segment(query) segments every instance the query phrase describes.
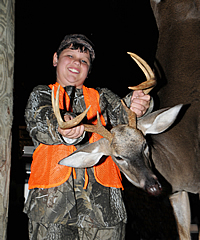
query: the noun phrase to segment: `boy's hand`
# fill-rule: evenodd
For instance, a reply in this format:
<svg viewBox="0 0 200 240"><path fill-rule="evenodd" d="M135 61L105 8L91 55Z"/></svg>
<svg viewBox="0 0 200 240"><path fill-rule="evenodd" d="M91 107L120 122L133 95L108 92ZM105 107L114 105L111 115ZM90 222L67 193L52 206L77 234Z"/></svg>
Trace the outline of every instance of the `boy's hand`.
<svg viewBox="0 0 200 240"><path fill-rule="evenodd" d="M131 98L131 102L130 109L134 112L136 113L137 117L139 117L143 116L149 107L150 105L150 95L145 95L142 90L138 90L134 91L132 96Z"/></svg>
<svg viewBox="0 0 200 240"><path fill-rule="evenodd" d="M62 136L67 138L76 139L80 137L81 137L84 132L84 126L82 125L81 125L68 129L62 129L59 127L58 126L58 131ZM73 119L73 117L69 115L65 115L64 118L65 121L69 121L69 120Z"/></svg>

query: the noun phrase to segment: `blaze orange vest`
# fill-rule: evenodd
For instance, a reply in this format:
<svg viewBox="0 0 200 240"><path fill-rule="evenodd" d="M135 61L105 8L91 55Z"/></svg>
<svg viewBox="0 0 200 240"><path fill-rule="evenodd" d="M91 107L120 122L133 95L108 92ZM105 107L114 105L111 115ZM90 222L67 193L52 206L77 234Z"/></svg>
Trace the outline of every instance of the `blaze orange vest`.
<svg viewBox="0 0 200 240"><path fill-rule="evenodd" d="M76 173L74 168L61 165L58 164L58 162L69 155L76 150L75 145L67 146L63 144L57 145L46 145L41 143L36 149L33 154L33 161L31 167L31 174L29 180L29 189L38 188L49 188L58 186L66 182L73 171L74 178L76 178ZM94 175L97 182L104 186L109 187L123 188L121 175L119 169L110 156L105 159L105 161L98 165L93 167L94 169ZM87 114L88 124L96 124L97 122L96 116L97 110L100 114L101 121L104 126L106 125L100 109L99 102L99 93L94 89L83 86L83 92L86 108L91 106ZM67 94L64 89L60 85L59 105L60 109L64 109L63 102L63 98L65 94L66 107L68 111L70 107L70 100ZM96 133L89 133L89 142L92 143L102 138L103 137ZM84 190L87 187L88 181L87 169L85 169L85 181ZM55 95L59 85L57 82L53 85L49 85L50 89L54 86Z"/></svg>

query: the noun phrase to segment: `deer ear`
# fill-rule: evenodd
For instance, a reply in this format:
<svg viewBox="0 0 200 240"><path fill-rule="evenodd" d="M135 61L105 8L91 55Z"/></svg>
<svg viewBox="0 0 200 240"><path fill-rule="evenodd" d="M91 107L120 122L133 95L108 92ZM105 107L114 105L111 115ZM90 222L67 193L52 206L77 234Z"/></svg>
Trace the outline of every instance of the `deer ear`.
<svg viewBox="0 0 200 240"><path fill-rule="evenodd" d="M177 117L178 114L183 105L181 104L179 105L177 105L171 108L163 109L156 111L146 116L138 121L138 128L142 131L144 135L149 134L157 134L161 133L170 127L174 122Z"/></svg>
<svg viewBox="0 0 200 240"><path fill-rule="evenodd" d="M63 159L59 162L59 164L71 167L78 168L82 168L91 167L97 164L103 155L107 156L111 154L109 145L110 147L109 141L104 138L103 138L98 141L91 144L86 145L77 150L67 157Z"/></svg>

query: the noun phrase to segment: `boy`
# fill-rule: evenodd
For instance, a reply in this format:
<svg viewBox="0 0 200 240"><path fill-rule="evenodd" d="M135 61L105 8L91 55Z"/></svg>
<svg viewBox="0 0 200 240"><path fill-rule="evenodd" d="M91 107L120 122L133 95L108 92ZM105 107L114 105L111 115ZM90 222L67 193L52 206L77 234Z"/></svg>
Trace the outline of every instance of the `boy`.
<svg viewBox="0 0 200 240"><path fill-rule="evenodd" d="M124 111L119 97L106 88L89 89L84 86L84 82L91 69L91 65L95 58L95 54L92 43L84 35L76 34L65 36L53 58L53 66L57 68L57 78L55 84L47 86L42 85L35 88L29 98L25 112L25 116L27 127L36 149L33 155L33 160L29 182L29 196L25 207L25 211L28 215L29 219L29 235L30 239L57 239L61 240L68 239L105 239L121 240L125 238L126 211L124 205L121 194L122 185L119 170L113 161L109 162L109 166L112 171L112 176L108 176L108 179L112 178L113 180L107 184L107 179L99 180L94 173L94 168L80 169L74 169L64 166L58 165L58 162L83 144L97 140L99 136L85 133L83 125L79 125L70 129L61 129L58 125L57 121L53 113L51 102L51 90L54 85L55 91L60 84L60 109L62 109L64 121L68 121L85 110L87 104L91 105L91 109L99 111L105 123L114 126L125 122ZM150 95L144 95L142 91L135 91L123 98L129 107L140 117L151 110L152 106L149 109L150 101ZM92 119L87 119L87 122L93 124L97 116ZM107 157L101 161L108 161Z"/></svg>

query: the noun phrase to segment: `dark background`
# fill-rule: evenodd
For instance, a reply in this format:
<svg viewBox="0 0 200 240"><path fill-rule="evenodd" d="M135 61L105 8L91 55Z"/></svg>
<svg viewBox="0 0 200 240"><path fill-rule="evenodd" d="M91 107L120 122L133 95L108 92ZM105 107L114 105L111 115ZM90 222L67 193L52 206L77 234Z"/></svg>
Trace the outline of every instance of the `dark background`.
<svg viewBox="0 0 200 240"><path fill-rule="evenodd" d="M8 240L13 238L13 233L21 239L28 239L27 232L27 216L22 212L24 203L23 192L25 175L24 162L22 155L23 146L32 144L25 129L24 112L29 95L33 88L39 84L43 84L47 85L56 81L55 70L52 64L53 55L66 34L77 33L85 34L95 44L96 59L93 65L92 72L84 84L89 87L107 87L122 97L129 93L128 86L135 85L145 80L143 73L131 58L127 54L128 51L136 53L147 61L152 68L153 65L158 37L158 33L152 11L148 0L131 0L71 1L64 0L50 1L41 1L16 0L15 9L15 58L14 81L14 110L12 156L10 196L10 201L8 227ZM167 239L171 240L176 238L176 229L171 209L167 200L156 198L151 198L144 192L125 182L126 187L126 191L123 192L128 214L127 236L126 239L145 240Z"/></svg>
<svg viewBox="0 0 200 240"><path fill-rule="evenodd" d="M152 66L155 53L155 47L157 39L157 31L150 5L148 0L132 1L125 0L79 1L33 1L21 0L16 2L16 11L15 48L14 97L14 101L17 111L15 118L20 125L24 125L24 111L28 97L34 86L41 84L49 84L55 82L55 70L52 64L53 55L66 34L75 33L81 33L86 35L94 43L96 52L96 57L91 74L85 83L89 87L108 87L122 97L128 92L128 86L133 85L144 80L144 75L127 53L129 51L134 52L142 57Z"/></svg>

